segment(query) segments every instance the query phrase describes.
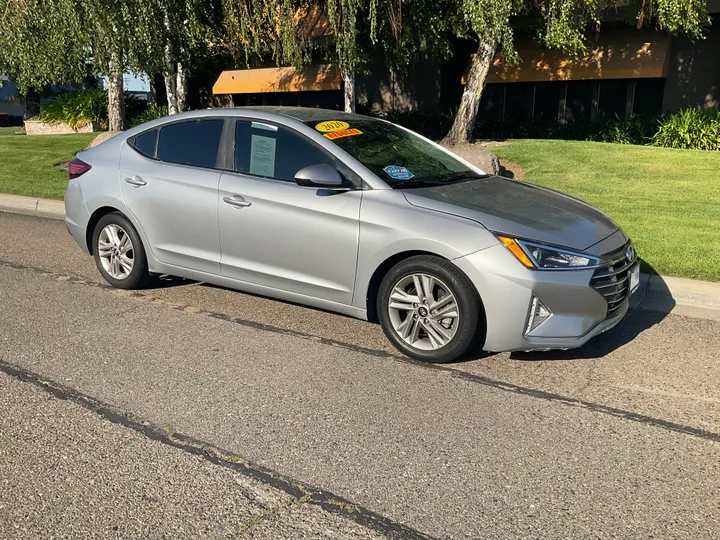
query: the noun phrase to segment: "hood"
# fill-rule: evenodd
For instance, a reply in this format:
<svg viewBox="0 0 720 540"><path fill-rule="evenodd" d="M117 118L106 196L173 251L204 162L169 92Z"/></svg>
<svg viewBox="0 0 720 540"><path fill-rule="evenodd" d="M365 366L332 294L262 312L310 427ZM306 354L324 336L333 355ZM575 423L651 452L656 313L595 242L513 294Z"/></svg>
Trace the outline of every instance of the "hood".
<svg viewBox="0 0 720 540"><path fill-rule="evenodd" d="M617 231L618 227L609 217L588 203L574 197L545 188L496 176L446 185L404 190L403 194L409 203L415 206L468 218L479 222L491 231L579 250L585 250Z"/></svg>

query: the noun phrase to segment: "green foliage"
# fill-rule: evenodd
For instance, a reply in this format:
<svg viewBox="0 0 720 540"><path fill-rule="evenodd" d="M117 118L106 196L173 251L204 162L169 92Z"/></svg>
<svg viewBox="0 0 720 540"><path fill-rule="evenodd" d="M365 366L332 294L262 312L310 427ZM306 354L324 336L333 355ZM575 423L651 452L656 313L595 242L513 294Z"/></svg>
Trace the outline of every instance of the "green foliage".
<svg viewBox="0 0 720 540"><path fill-rule="evenodd" d="M39 90L46 85L82 80L87 75L88 45L87 33L80 14L76 9L78 0L25 0L21 2L13 0L0 0L0 65L3 71L15 79L20 92L24 93L31 88Z"/></svg>
<svg viewBox="0 0 720 540"><path fill-rule="evenodd" d="M701 111L694 109L684 109L672 115L662 122L659 129L652 139L652 145L670 148L708 150L720 150L720 110L716 109Z"/></svg>
<svg viewBox="0 0 720 540"><path fill-rule="evenodd" d="M90 89L77 92L62 93L46 104L42 105L37 119L50 124L65 123L76 130L92 122L97 122L101 128L106 129L108 124L108 94L106 90L98 89ZM125 94L125 107L127 116L130 120L131 124L135 125L151 119L154 111L147 112L156 107L148 107L147 103L129 94ZM132 124L136 118L148 118ZM153 117L164 116L162 114Z"/></svg>
<svg viewBox="0 0 720 540"><path fill-rule="evenodd" d="M92 89L78 92L71 92L60 94L48 103L41 106L40 113L37 118L41 121L50 124L64 123L76 130L83 127L91 122L106 123L108 100L106 91L99 89Z"/></svg>
<svg viewBox="0 0 720 540"><path fill-rule="evenodd" d="M657 129L659 121L659 115L645 114L640 114L631 116L626 118L617 116L601 124L597 130L585 139L601 142L624 144L632 144L639 145L648 143Z"/></svg>
<svg viewBox="0 0 720 540"><path fill-rule="evenodd" d="M509 123L480 120L475 124L474 137L480 139L502 140L509 139L553 139L591 141L639 145L648 144L657 131L659 123L659 115L648 115L634 115L627 118L615 117L603 122L594 123L579 121L564 123L549 123L531 122ZM393 110L383 114L368 112L406 127L434 140L440 140L451 126L454 118L454 111L433 111Z"/></svg>
<svg viewBox="0 0 720 540"><path fill-rule="evenodd" d="M142 111L132 116L128 115L129 119L128 122L130 128L168 115L168 110L167 106L158 107L153 104Z"/></svg>

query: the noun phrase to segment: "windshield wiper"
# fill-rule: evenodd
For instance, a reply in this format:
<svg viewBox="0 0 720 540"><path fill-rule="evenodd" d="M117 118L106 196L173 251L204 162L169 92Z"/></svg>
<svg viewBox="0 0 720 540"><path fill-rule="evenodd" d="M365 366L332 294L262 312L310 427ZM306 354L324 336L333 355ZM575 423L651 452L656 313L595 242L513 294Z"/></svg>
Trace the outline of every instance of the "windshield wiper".
<svg viewBox="0 0 720 540"><path fill-rule="evenodd" d="M471 180L483 178L486 178L490 175L480 175L472 171L465 172L459 173L443 178L442 183L450 183L459 182L465 180Z"/></svg>
<svg viewBox="0 0 720 540"><path fill-rule="evenodd" d="M421 179L415 178L400 181L392 184L393 189L404 189L413 188L434 186L446 184L442 181L432 181Z"/></svg>

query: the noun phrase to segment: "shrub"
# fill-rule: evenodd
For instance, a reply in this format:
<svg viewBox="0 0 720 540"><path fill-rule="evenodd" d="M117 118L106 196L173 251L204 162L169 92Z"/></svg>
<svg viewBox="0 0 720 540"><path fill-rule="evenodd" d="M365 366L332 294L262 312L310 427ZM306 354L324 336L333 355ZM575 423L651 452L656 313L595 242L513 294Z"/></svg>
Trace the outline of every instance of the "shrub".
<svg viewBox="0 0 720 540"><path fill-rule="evenodd" d="M623 118L617 116L599 125L596 130L588 139L601 142L642 145L650 142L653 136L657 131L660 119L660 115L643 114Z"/></svg>
<svg viewBox="0 0 720 540"><path fill-rule="evenodd" d="M62 93L46 104L42 105L38 119L49 124L65 123L73 129L77 130L92 122L107 123L107 110L108 104L106 91L99 89L90 89L77 92Z"/></svg>
<svg viewBox="0 0 720 540"><path fill-rule="evenodd" d="M720 150L720 110L714 109L703 111L692 109L684 109L670 116L662 122L659 129L652 138L652 145L669 148L710 150Z"/></svg>
<svg viewBox="0 0 720 540"><path fill-rule="evenodd" d="M106 90L100 89L88 89L80 91L63 93L57 96L51 101L41 106L40 113L37 118L41 121L51 124L65 123L76 131L91 122L97 122L101 128L106 129L108 124L108 95ZM130 94L125 94L124 98L126 114L126 118L131 119L143 114L148 107L147 102L141 100Z"/></svg>
<svg viewBox="0 0 720 540"><path fill-rule="evenodd" d="M158 107L154 105L150 105L139 113L132 116L128 115L128 127L134 127L143 123L168 115L168 111L167 106Z"/></svg>

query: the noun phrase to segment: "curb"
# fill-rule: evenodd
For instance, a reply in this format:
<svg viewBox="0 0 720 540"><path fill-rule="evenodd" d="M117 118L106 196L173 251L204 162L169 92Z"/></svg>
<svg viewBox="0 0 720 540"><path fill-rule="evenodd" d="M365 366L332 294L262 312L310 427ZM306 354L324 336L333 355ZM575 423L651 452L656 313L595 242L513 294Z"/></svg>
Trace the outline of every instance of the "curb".
<svg viewBox="0 0 720 540"><path fill-rule="evenodd" d="M698 318L720 320L720 283L708 282L681 278L642 274L639 289L631 299L631 309L668 313L672 312L678 314ZM53 219L63 220L65 216L64 201L5 194L0 194L0 211Z"/></svg>
<svg viewBox="0 0 720 540"><path fill-rule="evenodd" d="M60 200L56 200L5 194L0 194L0 211L34 216L53 219L64 220L65 216L65 209L64 202Z"/></svg>

